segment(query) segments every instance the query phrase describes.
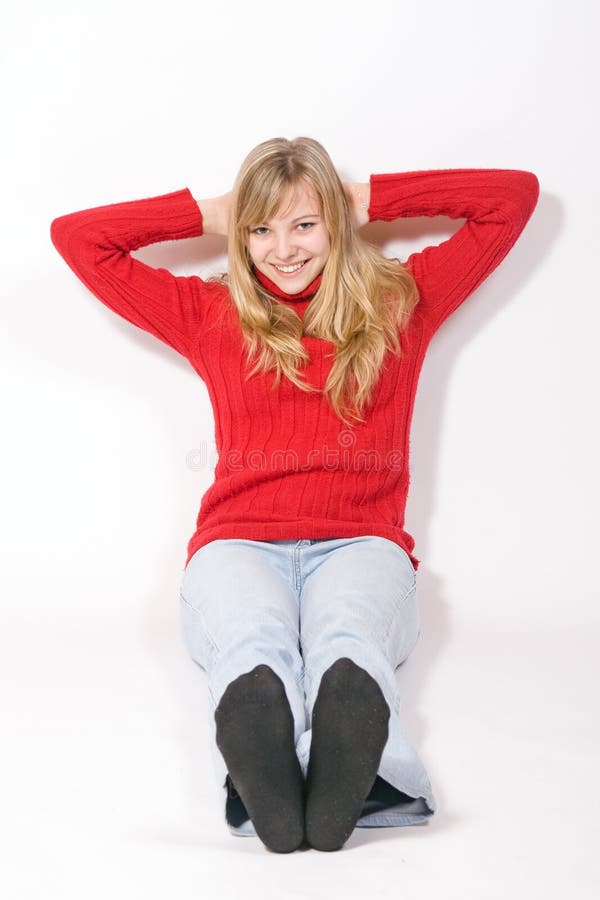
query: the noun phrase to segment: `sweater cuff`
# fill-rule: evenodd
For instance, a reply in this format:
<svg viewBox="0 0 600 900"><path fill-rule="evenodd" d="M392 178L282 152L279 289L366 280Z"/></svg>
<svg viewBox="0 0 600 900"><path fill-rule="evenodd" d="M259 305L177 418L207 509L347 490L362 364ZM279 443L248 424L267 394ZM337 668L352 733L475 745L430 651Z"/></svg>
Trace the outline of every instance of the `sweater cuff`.
<svg viewBox="0 0 600 900"><path fill-rule="evenodd" d="M390 214L390 204L398 205L399 184L404 177L408 181L408 175L414 173L400 173L396 174L371 174L369 179L370 189L370 199L368 211L369 221L390 221L396 218L395 214Z"/></svg>
<svg viewBox="0 0 600 900"><path fill-rule="evenodd" d="M199 218L199 222L198 226L200 230L196 236L202 236L204 233L203 220L203 216L202 211L190 188L186 186L181 193L187 193L187 199L193 204L194 208L194 212Z"/></svg>

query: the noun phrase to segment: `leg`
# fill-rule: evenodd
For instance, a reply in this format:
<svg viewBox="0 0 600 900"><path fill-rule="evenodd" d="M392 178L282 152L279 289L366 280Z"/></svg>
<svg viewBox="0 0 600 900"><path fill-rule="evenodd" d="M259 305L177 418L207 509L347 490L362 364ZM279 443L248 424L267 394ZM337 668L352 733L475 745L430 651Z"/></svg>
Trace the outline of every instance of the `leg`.
<svg viewBox="0 0 600 900"><path fill-rule="evenodd" d="M222 788L233 787L241 799L242 812L251 817L253 830L246 828L239 833L258 834L267 846L282 853L296 848L303 840L303 778L294 745L305 728L302 658L299 647L299 610L297 597L270 557L276 552L260 541L218 540L202 547L189 562L181 585L181 609L184 640L192 657L208 675L210 723L215 767ZM234 824L230 815L231 789L226 809L229 825ZM245 823L236 819L236 829Z"/></svg>
<svg viewBox="0 0 600 900"><path fill-rule="evenodd" d="M417 641L419 628L415 573L407 555L397 544L382 538L371 536L325 542L311 549L312 556L307 557L301 603L301 642L305 665L306 704L312 727L307 793L306 820L307 840L321 849L339 849L357 824L406 824L422 821L434 812L435 804L426 772L401 727L398 716L399 700L394 670L407 658ZM374 795L365 803L376 780L395 796L393 811L365 815L361 810L377 807Z"/></svg>

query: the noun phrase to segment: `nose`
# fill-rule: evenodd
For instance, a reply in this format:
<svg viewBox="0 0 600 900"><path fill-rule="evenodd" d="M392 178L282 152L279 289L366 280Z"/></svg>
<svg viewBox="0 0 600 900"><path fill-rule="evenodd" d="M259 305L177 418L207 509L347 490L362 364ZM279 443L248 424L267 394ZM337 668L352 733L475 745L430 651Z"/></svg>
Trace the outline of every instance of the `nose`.
<svg viewBox="0 0 600 900"><path fill-rule="evenodd" d="M283 263L292 258L296 255L296 249L294 246L293 241L287 234L281 234L275 238L275 253L278 260Z"/></svg>

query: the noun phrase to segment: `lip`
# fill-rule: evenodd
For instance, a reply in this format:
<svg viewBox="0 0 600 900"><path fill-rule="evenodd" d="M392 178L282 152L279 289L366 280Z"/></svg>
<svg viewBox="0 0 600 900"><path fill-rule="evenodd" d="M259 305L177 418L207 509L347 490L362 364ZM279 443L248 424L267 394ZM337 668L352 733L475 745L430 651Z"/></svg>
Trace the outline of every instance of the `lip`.
<svg viewBox="0 0 600 900"><path fill-rule="evenodd" d="M311 260L304 260L303 263L304 263L300 268L295 271L290 273L282 272L275 264L271 264L274 270L279 277L286 278L292 278L297 276L302 273L307 264ZM287 264L290 265L295 265L298 263Z"/></svg>

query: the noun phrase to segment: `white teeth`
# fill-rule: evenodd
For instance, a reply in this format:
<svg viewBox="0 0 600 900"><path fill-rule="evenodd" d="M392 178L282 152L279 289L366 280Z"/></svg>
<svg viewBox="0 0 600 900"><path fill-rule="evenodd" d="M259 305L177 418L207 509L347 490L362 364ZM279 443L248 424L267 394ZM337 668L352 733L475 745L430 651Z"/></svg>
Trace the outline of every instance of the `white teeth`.
<svg viewBox="0 0 600 900"><path fill-rule="evenodd" d="M290 273L297 270L301 268L305 264L304 262L298 264L294 266L285 266L287 267L279 266L274 266L280 271L286 273Z"/></svg>

